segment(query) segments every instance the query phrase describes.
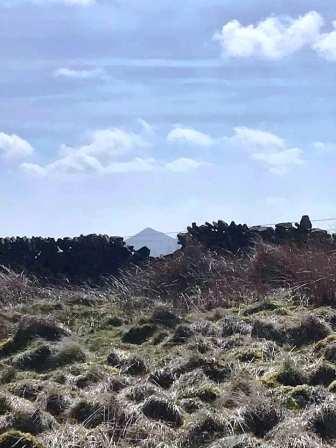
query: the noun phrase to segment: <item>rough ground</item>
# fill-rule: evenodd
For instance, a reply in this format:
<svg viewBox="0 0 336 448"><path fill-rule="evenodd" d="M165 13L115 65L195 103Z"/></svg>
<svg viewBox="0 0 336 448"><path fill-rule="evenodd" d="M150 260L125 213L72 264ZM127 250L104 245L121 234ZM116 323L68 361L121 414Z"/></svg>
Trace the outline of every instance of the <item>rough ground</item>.
<svg viewBox="0 0 336 448"><path fill-rule="evenodd" d="M0 447L127 447L235 448L260 447L304 448L336 446L336 311L330 307L311 308L276 295L239 308L217 309L208 312L194 311L183 314L159 303L144 310L124 311L112 301L82 294L69 294L66 298L33 300L14 306L2 306L0 314Z"/></svg>

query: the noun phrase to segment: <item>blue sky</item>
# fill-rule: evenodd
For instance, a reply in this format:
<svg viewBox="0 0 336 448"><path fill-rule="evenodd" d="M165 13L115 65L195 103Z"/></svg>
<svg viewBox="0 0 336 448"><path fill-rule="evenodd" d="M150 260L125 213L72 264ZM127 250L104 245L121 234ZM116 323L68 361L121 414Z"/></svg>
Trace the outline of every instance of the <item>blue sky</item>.
<svg viewBox="0 0 336 448"><path fill-rule="evenodd" d="M331 0L246 0L242 2L226 0L38 0L2 0L0 7L1 63L0 80L0 234L5 235L70 235L93 233L131 235L149 225L163 231L181 231L193 221L201 222L221 219L254 224L296 219L306 212L315 218L335 216L336 107L335 94L336 55L336 9Z"/></svg>

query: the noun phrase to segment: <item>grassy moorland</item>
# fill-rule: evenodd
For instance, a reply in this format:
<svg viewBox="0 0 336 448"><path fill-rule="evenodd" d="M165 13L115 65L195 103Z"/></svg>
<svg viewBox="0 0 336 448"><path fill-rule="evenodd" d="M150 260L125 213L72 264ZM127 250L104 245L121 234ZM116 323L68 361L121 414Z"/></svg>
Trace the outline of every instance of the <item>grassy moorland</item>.
<svg viewBox="0 0 336 448"><path fill-rule="evenodd" d="M248 258L225 258L194 247L141 268L130 269L118 279L109 279L101 289L42 287L22 276L4 270L0 278L0 447L35 448L143 447L148 448L238 448L251 447L311 448L336 446L336 438L336 254L322 249L301 249L261 246Z"/></svg>

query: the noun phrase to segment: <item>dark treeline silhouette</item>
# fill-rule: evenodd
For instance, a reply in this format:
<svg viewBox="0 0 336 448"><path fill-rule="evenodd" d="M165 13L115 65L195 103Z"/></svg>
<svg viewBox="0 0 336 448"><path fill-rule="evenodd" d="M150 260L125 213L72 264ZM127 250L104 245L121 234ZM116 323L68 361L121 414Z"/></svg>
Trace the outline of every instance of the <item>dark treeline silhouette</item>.
<svg viewBox="0 0 336 448"><path fill-rule="evenodd" d="M193 243L199 243L208 249L215 250L222 252L239 253L246 253L258 242L262 241L266 243L275 244L292 243L298 245L312 244L336 247L336 237L325 230L313 228L309 217L305 214L299 223L281 223L277 224L273 227L259 226L249 227L245 224L235 224L233 221L230 225L223 221L208 223L198 226L194 223L187 229L187 233L182 233L178 235L179 244L184 248Z"/></svg>
<svg viewBox="0 0 336 448"><path fill-rule="evenodd" d="M62 238L58 239L37 237L29 238L24 237L6 238L0 238L0 264L17 271L22 271L46 281L67 280L74 282L85 282L96 281L103 276L116 275L120 269L132 263L136 264L149 258L149 251L146 247L135 252L132 247L126 246L122 237L111 237L104 235L89 235L72 238Z"/></svg>

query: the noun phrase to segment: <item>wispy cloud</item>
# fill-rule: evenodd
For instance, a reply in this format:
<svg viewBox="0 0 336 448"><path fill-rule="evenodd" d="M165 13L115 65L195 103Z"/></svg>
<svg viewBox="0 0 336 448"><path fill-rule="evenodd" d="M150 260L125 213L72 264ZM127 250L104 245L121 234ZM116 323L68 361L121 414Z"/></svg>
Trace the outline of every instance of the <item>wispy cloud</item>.
<svg viewBox="0 0 336 448"><path fill-rule="evenodd" d="M177 127L168 133L167 138L168 143L188 143L200 146L207 147L211 146L215 144L215 140L209 135L191 128Z"/></svg>
<svg viewBox="0 0 336 448"><path fill-rule="evenodd" d="M303 156L304 153L302 149L288 145L286 141L280 137L272 133L256 129L244 127L238 127L234 129L234 135L230 138L231 142L239 148L244 150L249 154L250 158L261 163L273 174L286 174L291 167L301 165L304 163Z"/></svg>
<svg viewBox="0 0 336 448"><path fill-rule="evenodd" d="M322 28L325 22L324 18L317 11L310 11L304 15L295 19L290 17L282 17L272 16L256 24L250 24L245 26L237 20L233 20L225 24L221 30L214 35L214 40L219 42L222 49L223 55L238 58L260 58L272 60L276 60L293 54L304 49L312 49L325 59L336 60L336 30L329 33L322 33ZM332 24L336 27L336 21Z"/></svg>
<svg viewBox="0 0 336 448"><path fill-rule="evenodd" d="M53 72L54 77L57 78L66 78L74 80L82 80L97 79L101 79L106 77L106 73L104 70L100 69L79 69L63 68L59 68Z"/></svg>
<svg viewBox="0 0 336 448"><path fill-rule="evenodd" d="M336 153L336 143L332 142L328 142L316 141L318 142L314 142L313 146L315 150L322 154L328 153L332 153L332 152Z"/></svg>

